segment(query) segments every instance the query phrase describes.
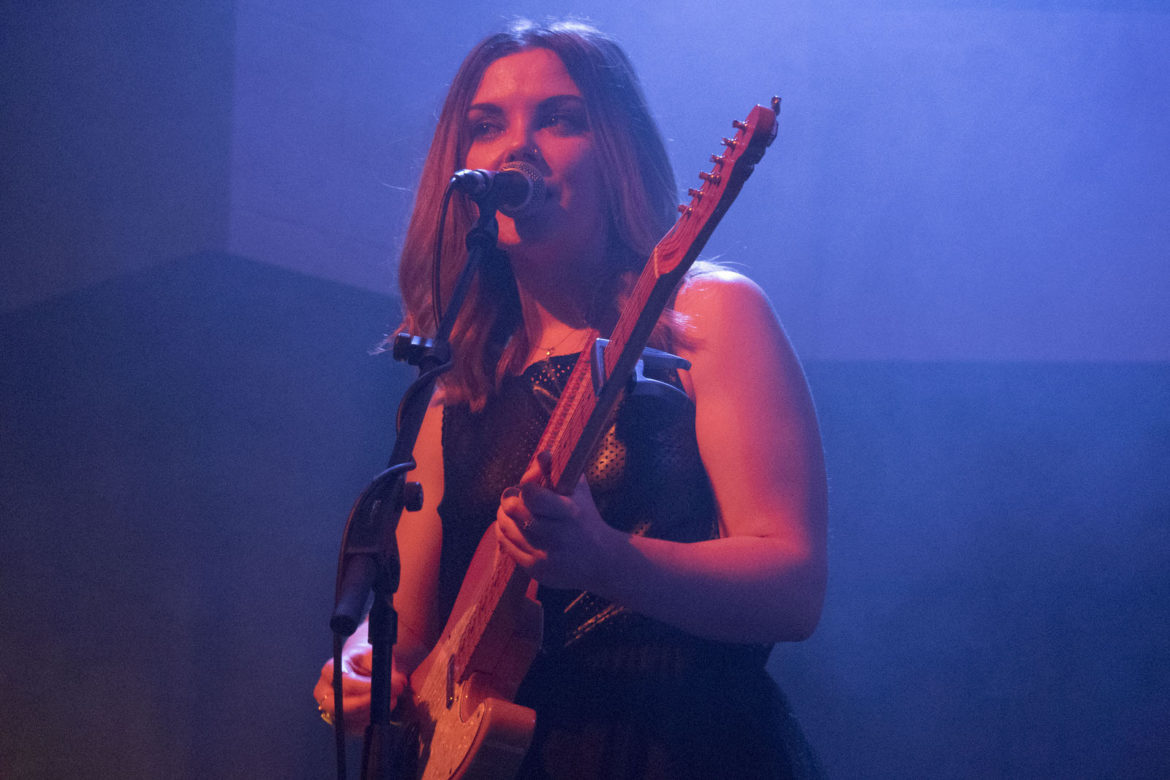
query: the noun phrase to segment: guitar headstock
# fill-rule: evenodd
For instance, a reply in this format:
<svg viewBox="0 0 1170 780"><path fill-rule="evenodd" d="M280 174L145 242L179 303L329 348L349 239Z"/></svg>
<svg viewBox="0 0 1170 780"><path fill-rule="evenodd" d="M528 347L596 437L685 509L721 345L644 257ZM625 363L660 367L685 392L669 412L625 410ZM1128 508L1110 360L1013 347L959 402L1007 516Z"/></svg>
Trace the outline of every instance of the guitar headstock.
<svg viewBox="0 0 1170 780"><path fill-rule="evenodd" d="M652 261L659 276L671 272L681 263L692 261L708 237L776 136L780 97L772 97L770 107L756 105L745 120L735 120L732 124L736 131L734 137L722 139L723 149L721 153L711 155L712 170L699 172L701 187L688 189L690 201L677 207L682 216L657 246Z"/></svg>

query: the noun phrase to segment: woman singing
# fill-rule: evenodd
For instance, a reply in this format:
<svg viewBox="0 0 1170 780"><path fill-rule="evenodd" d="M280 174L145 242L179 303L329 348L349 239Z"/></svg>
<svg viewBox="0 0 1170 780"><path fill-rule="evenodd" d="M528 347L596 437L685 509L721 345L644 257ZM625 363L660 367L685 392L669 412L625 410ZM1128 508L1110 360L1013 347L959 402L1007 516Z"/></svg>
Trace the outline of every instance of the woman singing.
<svg viewBox="0 0 1170 780"><path fill-rule="evenodd" d="M566 497L538 485L546 460L526 469L570 368L593 328L606 335L655 243L675 221L676 191L666 152L631 65L613 40L582 24L520 25L481 41L464 60L447 96L425 164L399 270L409 333L434 333L431 265L444 187L460 168L496 169L518 160L535 167L547 183L544 199L515 216L499 215L499 254L485 266L451 337L456 358L424 420L411 477L424 486L424 508L402 516L398 531L403 576L394 602L400 618L392 687L395 696L438 639L479 539L487 532L539 583L545 624L543 645L516 698L537 712L536 733L519 774L524 778L816 777L817 766L765 664L772 643L806 639L818 623L826 581L826 480L817 422L802 370L761 288L737 273L700 263L687 274L651 342L688 360L691 368L660 373L690 400L676 405L634 396L623 402L584 479ZM369 647L362 631L348 641L344 659L346 723L357 729L369 718ZM463 242L476 208L456 198L441 239L443 299L447 300L466 255ZM314 694L323 713L333 713L332 663L326 664Z"/></svg>

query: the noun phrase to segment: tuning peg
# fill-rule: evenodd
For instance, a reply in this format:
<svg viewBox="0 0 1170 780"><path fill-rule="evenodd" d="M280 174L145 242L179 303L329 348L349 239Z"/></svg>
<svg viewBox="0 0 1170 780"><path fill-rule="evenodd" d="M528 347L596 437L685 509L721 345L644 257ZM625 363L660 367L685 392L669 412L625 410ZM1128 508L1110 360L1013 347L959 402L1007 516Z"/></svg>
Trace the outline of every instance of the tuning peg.
<svg viewBox="0 0 1170 780"><path fill-rule="evenodd" d="M745 130L749 127L746 123L740 120L733 120L732 124L733 128L740 130Z"/></svg>
<svg viewBox="0 0 1170 780"><path fill-rule="evenodd" d="M775 114L779 115L781 104L781 98L778 96L773 96L771 100L771 107Z"/></svg>
<svg viewBox="0 0 1170 780"><path fill-rule="evenodd" d="M676 208L681 214L686 215L691 214L692 210L690 206L686 204L681 204Z"/></svg>
<svg viewBox="0 0 1170 780"><path fill-rule="evenodd" d="M710 157L711 162L715 163L717 165L722 165L725 158L721 155L712 154Z"/></svg>
<svg viewBox="0 0 1170 780"><path fill-rule="evenodd" d="M709 172L703 171L699 173L699 178L714 185L718 184L720 180L720 175Z"/></svg>
<svg viewBox="0 0 1170 780"><path fill-rule="evenodd" d="M703 191L692 188L688 188L688 195L694 198L699 199L703 196Z"/></svg>
<svg viewBox="0 0 1170 780"><path fill-rule="evenodd" d="M737 144L736 140L725 138L722 138L722 144L730 149L734 149Z"/></svg>

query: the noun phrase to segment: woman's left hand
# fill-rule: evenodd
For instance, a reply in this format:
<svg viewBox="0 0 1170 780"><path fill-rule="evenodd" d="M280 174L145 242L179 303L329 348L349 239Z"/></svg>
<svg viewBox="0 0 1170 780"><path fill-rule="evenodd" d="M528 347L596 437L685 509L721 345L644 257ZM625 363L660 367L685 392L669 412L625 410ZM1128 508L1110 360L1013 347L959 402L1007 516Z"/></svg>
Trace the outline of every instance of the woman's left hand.
<svg viewBox="0 0 1170 780"><path fill-rule="evenodd" d="M570 496L563 496L541 485L541 480L550 481L551 458L547 452L542 452L521 478L520 484L504 491L497 514L496 530L502 548L539 583L550 587L596 590L609 569L610 550L624 535L604 522L595 505L588 485L582 476Z"/></svg>

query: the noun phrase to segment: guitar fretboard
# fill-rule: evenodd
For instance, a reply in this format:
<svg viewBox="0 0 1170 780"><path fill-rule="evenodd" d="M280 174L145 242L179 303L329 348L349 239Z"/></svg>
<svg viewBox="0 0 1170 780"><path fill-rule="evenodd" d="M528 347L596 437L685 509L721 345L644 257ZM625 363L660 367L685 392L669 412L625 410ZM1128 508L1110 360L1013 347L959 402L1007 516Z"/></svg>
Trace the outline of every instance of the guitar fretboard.
<svg viewBox="0 0 1170 780"><path fill-rule="evenodd" d="M771 110L757 105L746 121L733 123L738 130L734 139L724 139L725 153L711 157L716 168L700 175L704 182L701 190L690 190L691 203L680 207L681 217L655 248L634 287L603 353L603 381L594 381L592 349L584 349L568 379L536 451L551 453L551 470L547 486L566 496L571 492L586 467L587 461L609 422L634 367L677 286L775 136L779 100L774 98ZM450 638L455 679L462 681L475 666L476 653L482 651L481 641L491 620L518 612L507 608L524 597L531 580L509 555L497 554L491 576L485 579L470 608Z"/></svg>

